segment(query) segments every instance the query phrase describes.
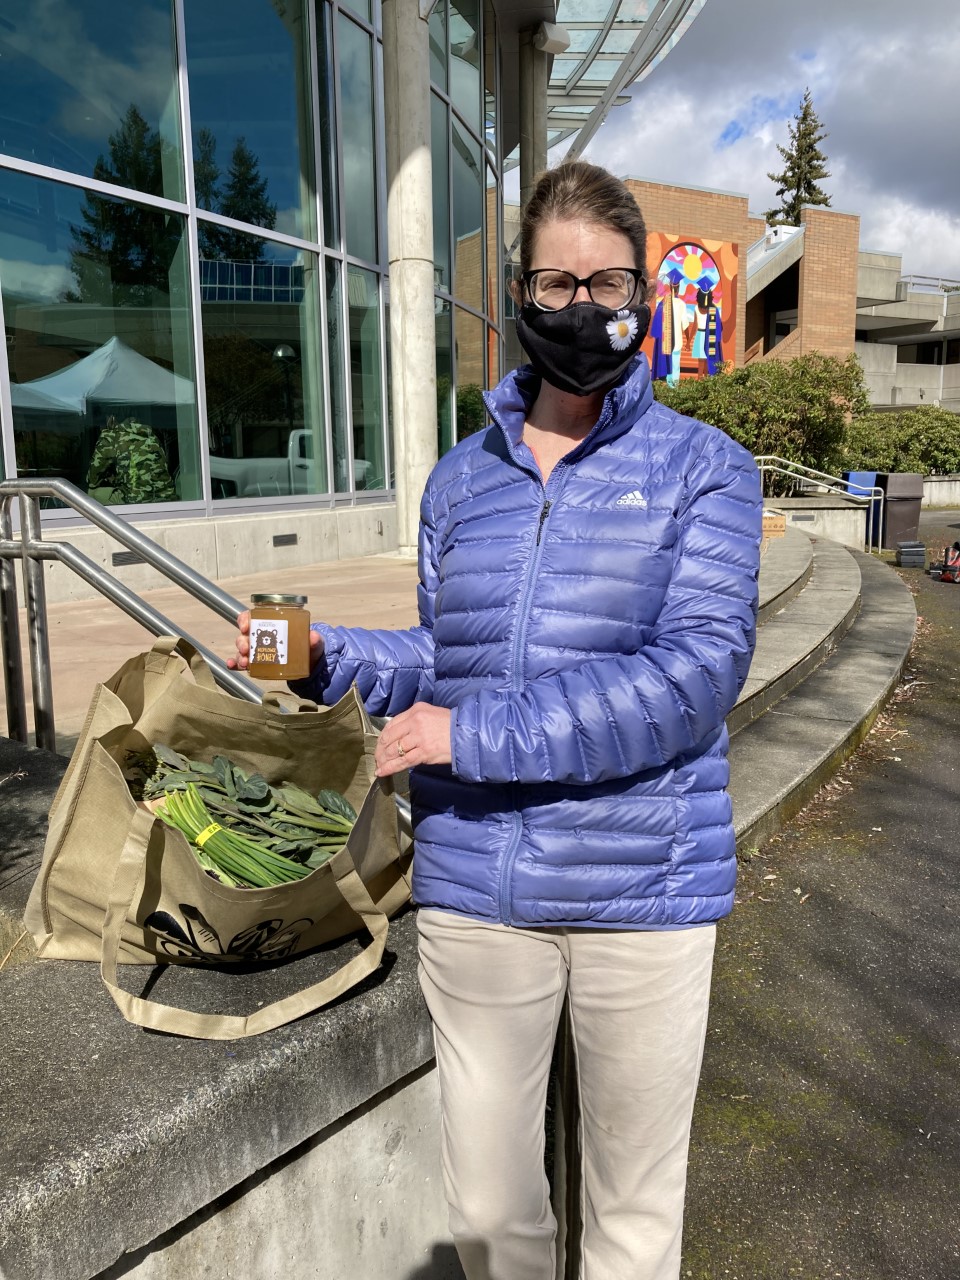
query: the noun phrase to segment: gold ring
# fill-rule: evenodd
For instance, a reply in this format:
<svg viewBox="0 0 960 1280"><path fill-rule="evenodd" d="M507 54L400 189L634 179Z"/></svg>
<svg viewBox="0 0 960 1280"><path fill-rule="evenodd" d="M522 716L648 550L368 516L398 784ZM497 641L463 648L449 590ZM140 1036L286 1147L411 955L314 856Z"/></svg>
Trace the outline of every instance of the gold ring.
<svg viewBox="0 0 960 1280"><path fill-rule="evenodd" d="M404 757L405 753L402 743L398 741L397 748L397 754L400 758Z"/></svg>

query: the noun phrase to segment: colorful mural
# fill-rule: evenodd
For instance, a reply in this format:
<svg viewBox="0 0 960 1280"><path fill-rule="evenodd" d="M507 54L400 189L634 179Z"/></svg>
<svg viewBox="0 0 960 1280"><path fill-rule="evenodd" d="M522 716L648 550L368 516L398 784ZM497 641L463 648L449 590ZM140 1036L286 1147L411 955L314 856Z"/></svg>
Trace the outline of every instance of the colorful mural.
<svg viewBox="0 0 960 1280"><path fill-rule="evenodd" d="M738 246L728 242L696 239L687 236L648 232L648 262L655 273L656 293L652 323L644 347L655 379L664 379L673 386L682 378L710 376L734 359L736 322L736 290L738 271Z"/></svg>

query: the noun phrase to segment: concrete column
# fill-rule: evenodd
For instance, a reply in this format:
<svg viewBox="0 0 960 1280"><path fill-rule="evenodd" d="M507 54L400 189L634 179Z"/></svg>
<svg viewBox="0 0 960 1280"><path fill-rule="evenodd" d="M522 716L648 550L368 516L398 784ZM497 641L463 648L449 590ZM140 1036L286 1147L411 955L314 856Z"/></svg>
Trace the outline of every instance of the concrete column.
<svg viewBox="0 0 960 1280"><path fill-rule="evenodd" d="M520 32L519 39L520 164L521 206L525 206L534 186L536 177L547 165L547 119L548 55L535 47L533 40L536 28Z"/></svg>
<svg viewBox="0 0 960 1280"><path fill-rule="evenodd" d="M398 527L398 548L401 554L416 554L421 496L428 476L437 459L437 425L429 53L427 16L431 5L404 0L383 0L382 12L387 179L388 183L387 222L390 290L391 392Z"/></svg>

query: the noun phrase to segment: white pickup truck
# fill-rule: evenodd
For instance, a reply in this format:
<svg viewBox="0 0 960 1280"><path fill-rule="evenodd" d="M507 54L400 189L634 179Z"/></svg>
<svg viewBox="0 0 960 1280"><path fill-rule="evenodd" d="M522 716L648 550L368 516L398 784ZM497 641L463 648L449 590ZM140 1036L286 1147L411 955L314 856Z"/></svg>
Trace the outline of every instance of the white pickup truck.
<svg viewBox="0 0 960 1280"><path fill-rule="evenodd" d="M210 454L210 471L212 481L221 481L222 497L250 497L316 493L322 490L318 480L322 470L318 468L313 457L313 439L311 433L303 429L294 429L290 434L286 456L248 457L221 457ZM354 462L354 482L357 489L368 488L373 469L372 463L357 458Z"/></svg>

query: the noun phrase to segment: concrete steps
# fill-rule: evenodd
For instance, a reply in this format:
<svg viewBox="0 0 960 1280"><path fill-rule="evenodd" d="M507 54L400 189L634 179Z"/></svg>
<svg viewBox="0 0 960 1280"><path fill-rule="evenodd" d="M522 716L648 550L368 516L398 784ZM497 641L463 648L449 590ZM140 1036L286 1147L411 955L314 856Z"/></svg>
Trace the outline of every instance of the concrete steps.
<svg viewBox="0 0 960 1280"><path fill-rule="evenodd" d="M0 1272L20 1280L89 1280L122 1274L170 1275L183 1269L178 1241L194 1239L186 1228L215 1217L229 1191L231 1215L248 1202L264 1221L256 1196L265 1174L306 1150L333 1151L327 1142L369 1111L377 1127L352 1140L354 1149L377 1149L390 1116L383 1099L404 1098L429 1067L433 1051L429 1022L417 988L415 920L410 912L391 925L392 967L340 1002L270 1035L228 1045L147 1034L123 1022L104 993L96 965L9 963L0 975L0 1075L9 1083L4 1105L8 1126L0 1185ZM863 737L897 680L912 639L916 620L912 597L893 572L878 562L796 530L769 547L762 564L759 643L751 678L731 718L731 789L740 848L758 844L787 820ZM67 761L0 739L0 924L6 950L19 933L20 916L39 862L48 805ZM325 974L335 951L301 959L296 969L240 974L172 966L156 979L155 997L191 1007L245 1010Z"/></svg>
<svg viewBox="0 0 960 1280"><path fill-rule="evenodd" d="M795 531L793 536L771 543L761 569L761 607L756 654L746 686L727 723L731 734L731 793L739 847L760 845L802 807L864 738L898 681L915 632L916 614L912 595L896 574L874 558ZM807 542L809 558L799 541Z"/></svg>
<svg viewBox="0 0 960 1280"><path fill-rule="evenodd" d="M771 608L760 612L756 651L744 689L726 724L731 735L741 730L807 677L838 646L860 608L861 576L859 566L846 548L830 541L811 539L800 533L799 537L806 545L807 555L801 575L771 600ZM790 561L800 566L790 547Z"/></svg>

